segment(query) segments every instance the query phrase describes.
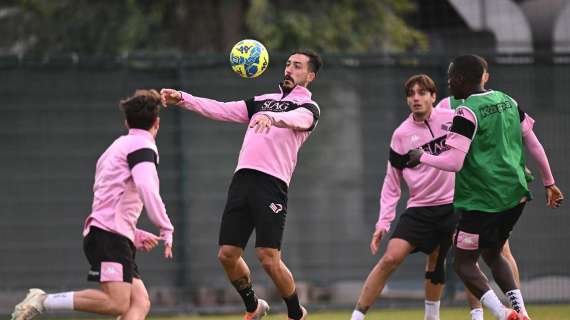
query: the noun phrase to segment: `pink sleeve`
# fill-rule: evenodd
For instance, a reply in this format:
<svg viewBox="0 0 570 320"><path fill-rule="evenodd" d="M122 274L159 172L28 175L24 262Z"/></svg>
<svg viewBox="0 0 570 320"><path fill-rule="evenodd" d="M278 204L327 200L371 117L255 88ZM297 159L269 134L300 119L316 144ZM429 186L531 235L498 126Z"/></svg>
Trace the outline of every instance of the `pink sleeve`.
<svg viewBox="0 0 570 320"><path fill-rule="evenodd" d="M310 129L313 125L314 121L314 117L312 112L305 108L298 108L294 110L287 112L261 112L256 114L253 118L259 115L265 115L271 118L273 125L277 127L284 128L289 128L295 130L306 130Z"/></svg>
<svg viewBox="0 0 570 320"><path fill-rule="evenodd" d="M141 229L136 228L138 229L135 229L135 239L134 244L137 249L141 249L143 247L143 243L144 241L149 239L153 239L153 238L158 240L159 237L151 233Z"/></svg>
<svg viewBox="0 0 570 320"><path fill-rule="evenodd" d="M386 174L381 192L379 217L375 226L376 230L382 229L389 232L391 223L394 219L396 214L396 207L401 195L400 176L400 171L394 167L388 162Z"/></svg>
<svg viewBox="0 0 570 320"><path fill-rule="evenodd" d="M247 107L245 101L223 102L210 99L192 96L192 95L181 91L182 99L178 104L179 106L188 110L194 111L208 118L216 120L243 123L248 123L250 119L249 119Z"/></svg>
<svg viewBox="0 0 570 320"><path fill-rule="evenodd" d="M535 120L527 114L525 112L525 117L523 121L521 123L521 129L522 135L523 137L530 133L531 132L532 132L534 126Z"/></svg>
<svg viewBox="0 0 570 320"><path fill-rule="evenodd" d="M458 149L466 153L469 151L470 145L477 131L477 123L476 118L472 111L467 108L463 107L456 108L455 115L453 121L454 124L460 122L457 120L466 120L471 123L474 127L474 131L472 136L468 137L457 132L453 132L454 126L452 125L451 131L447 135L445 144L453 148Z"/></svg>
<svg viewBox="0 0 570 320"><path fill-rule="evenodd" d="M420 156L420 162L444 171L457 172L462 168L466 153L461 150L452 147L448 150L437 156L425 153Z"/></svg>
<svg viewBox="0 0 570 320"><path fill-rule="evenodd" d="M523 141L528 151L536 162L537 162L541 176L544 186L549 186L555 183L550 167L549 162L543 147L533 131L531 130L526 132L525 134L523 129Z"/></svg>
<svg viewBox="0 0 570 320"><path fill-rule="evenodd" d="M172 244L173 233L174 229L166 213L166 209L159 193L159 180L155 164L151 162L141 162L134 166L131 171L134 182L138 192L141 197L149 218L153 224L160 229L160 238L165 241L166 244Z"/></svg>

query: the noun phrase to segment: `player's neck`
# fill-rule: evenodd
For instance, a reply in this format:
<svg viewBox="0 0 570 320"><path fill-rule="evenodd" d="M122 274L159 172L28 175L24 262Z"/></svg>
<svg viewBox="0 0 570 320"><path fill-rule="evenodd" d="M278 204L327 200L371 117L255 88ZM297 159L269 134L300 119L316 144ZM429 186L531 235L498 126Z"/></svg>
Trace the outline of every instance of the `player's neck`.
<svg viewBox="0 0 570 320"><path fill-rule="evenodd" d="M477 94L486 92L486 91L483 86L479 85L477 85L465 91L464 97L459 97L459 99L465 99L470 96L474 94Z"/></svg>
<svg viewBox="0 0 570 320"><path fill-rule="evenodd" d="M413 116L414 121L419 122L423 122L428 119L429 119L430 115L433 110L430 110L424 113L412 113L412 118Z"/></svg>

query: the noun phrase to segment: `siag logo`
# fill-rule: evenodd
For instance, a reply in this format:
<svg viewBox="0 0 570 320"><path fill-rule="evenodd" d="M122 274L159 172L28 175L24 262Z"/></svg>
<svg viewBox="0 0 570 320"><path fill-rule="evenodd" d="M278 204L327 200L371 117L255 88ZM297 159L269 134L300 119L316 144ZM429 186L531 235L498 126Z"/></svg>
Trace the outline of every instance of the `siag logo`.
<svg viewBox="0 0 570 320"><path fill-rule="evenodd" d="M269 206L270 209L276 214L277 214L283 210L283 205L281 204L271 203Z"/></svg>
<svg viewBox="0 0 570 320"><path fill-rule="evenodd" d="M291 102L289 101L282 101L266 100L261 106L260 111L266 111L281 112L286 111L289 109Z"/></svg>

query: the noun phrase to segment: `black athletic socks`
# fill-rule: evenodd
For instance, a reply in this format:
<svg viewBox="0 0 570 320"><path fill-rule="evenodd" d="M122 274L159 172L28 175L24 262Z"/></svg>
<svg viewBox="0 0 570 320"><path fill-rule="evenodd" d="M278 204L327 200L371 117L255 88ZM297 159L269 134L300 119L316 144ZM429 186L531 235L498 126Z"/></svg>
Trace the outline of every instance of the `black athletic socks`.
<svg viewBox="0 0 570 320"><path fill-rule="evenodd" d="M288 315L289 318L299 320L303 316L302 312L297 294L295 291L290 297L284 297L283 299L287 305Z"/></svg>

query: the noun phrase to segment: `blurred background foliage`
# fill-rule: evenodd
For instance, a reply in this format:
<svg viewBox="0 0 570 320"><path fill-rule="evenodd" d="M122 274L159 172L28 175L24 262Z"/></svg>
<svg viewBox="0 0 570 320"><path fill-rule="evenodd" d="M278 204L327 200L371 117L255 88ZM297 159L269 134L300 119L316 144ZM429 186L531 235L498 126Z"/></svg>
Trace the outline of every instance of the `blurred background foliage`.
<svg viewBox="0 0 570 320"><path fill-rule="evenodd" d="M341 0L337 1L315 0L310 1L288 0L214 0L208 1L182 0L6 0L0 4L0 53L35 55L73 54L95 56L140 53L153 53L188 54L225 52L236 42L244 38L255 38L265 43L270 50L284 52L300 47L309 47L324 53L390 53L423 52L429 48L427 37L406 22L406 18L418 11L415 2L410 0Z"/></svg>

